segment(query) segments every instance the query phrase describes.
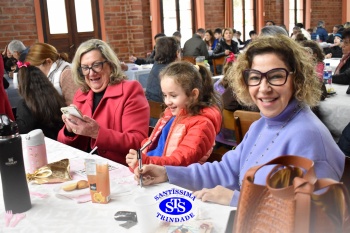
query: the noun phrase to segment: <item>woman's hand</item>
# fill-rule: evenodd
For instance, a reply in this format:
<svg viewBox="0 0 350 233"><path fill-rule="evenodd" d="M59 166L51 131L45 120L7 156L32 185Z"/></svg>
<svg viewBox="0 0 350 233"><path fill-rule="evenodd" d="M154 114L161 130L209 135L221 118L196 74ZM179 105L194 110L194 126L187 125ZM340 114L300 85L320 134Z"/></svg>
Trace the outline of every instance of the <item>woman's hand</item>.
<svg viewBox="0 0 350 233"><path fill-rule="evenodd" d="M331 58L332 57L332 53L329 53L325 55L325 58Z"/></svg>
<svg viewBox="0 0 350 233"><path fill-rule="evenodd" d="M130 168L134 169L135 168L136 168L138 163L137 158L137 151L133 149L130 149L129 152L126 157L126 162Z"/></svg>
<svg viewBox="0 0 350 233"><path fill-rule="evenodd" d="M85 115L84 114L83 119L81 119L72 115L68 115L63 114L62 117L64 123L68 132L72 132L78 135L81 135L89 137L96 139L98 134L99 128L99 126L97 122L93 119Z"/></svg>
<svg viewBox="0 0 350 233"><path fill-rule="evenodd" d="M196 198L200 199L204 202L208 202L207 201L223 205L230 205L234 192L235 191L226 188L222 186L219 185L214 188L210 189L205 188L201 190L193 192L194 196L196 196Z"/></svg>
<svg viewBox="0 0 350 233"><path fill-rule="evenodd" d="M134 170L135 177L134 178L139 184L140 179L140 175L142 175L142 179L143 185L149 185L156 184L160 183L165 182L169 179L168 178L165 167L163 166L148 164L149 165L144 165L140 171L138 168Z"/></svg>

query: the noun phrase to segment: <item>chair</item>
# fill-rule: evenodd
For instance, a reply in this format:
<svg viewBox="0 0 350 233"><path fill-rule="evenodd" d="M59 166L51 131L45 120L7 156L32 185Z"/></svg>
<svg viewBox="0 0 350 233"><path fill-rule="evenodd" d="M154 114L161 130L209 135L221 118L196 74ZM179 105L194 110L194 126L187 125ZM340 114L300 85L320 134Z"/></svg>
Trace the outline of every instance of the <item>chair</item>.
<svg viewBox="0 0 350 233"><path fill-rule="evenodd" d="M224 62L225 62L226 56L221 56L223 57L213 58L212 57L213 66L213 70L214 76L220 75L217 72L217 66L221 66L219 65L223 66Z"/></svg>
<svg viewBox="0 0 350 233"><path fill-rule="evenodd" d="M238 145L242 140L244 136L248 130L251 124L255 121L259 119L260 119L261 116L259 112L248 111L242 110L239 110L235 111L233 115L234 115L235 127L236 127L235 131L236 141Z"/></svg>
<svg viewBox="0 0 350 233"><path fill-rule="evenodd" d="M192 56L183 56L182 59L183 61L187 61L195 65L196 63L196 59L195 61L196 58Z"/></svg>
<svg viewBox="0 0 350 233"><path fill-rule="evenodd" d="M222 112L223 122L222 127L233 131L235 130L235 125L233 113L234 112L230 111L224 109ZM213 150L210 156L206 162L221 161L222 156L228 151L231 150L224 146L220 146L220 147L213 149Z"/></svg>
<svg viewBox="0 0 350 233"><path fill-rule="evenodd" d="M345 157L345 165L343 174L341 179L339 180L347 187L349 194L350 192L350 157Z"/></svg>
<svg viewBox="0 0 350 233"><path fill-rule="evenodd" d="M165 108L163 103L162 102L158 102L150 100L148 100L148 101L150 108L150 117L152 118L156 118L156 119L160 118L161 113L163 112Z"/></svg>

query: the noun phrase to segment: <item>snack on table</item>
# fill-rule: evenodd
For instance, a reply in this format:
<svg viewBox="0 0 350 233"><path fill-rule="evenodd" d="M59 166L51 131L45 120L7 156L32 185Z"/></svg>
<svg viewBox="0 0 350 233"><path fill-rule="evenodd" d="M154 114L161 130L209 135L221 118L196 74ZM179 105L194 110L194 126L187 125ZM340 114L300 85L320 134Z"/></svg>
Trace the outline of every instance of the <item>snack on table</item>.
<svg viewBox="0 0 350 233"><path fill-rule="evenodd" d="M89 187L89 185L87 181L85 180L80 180L80 181L67 184L63 185L62 188L65 191L72 191L78 189L84 189Z"/></svg>

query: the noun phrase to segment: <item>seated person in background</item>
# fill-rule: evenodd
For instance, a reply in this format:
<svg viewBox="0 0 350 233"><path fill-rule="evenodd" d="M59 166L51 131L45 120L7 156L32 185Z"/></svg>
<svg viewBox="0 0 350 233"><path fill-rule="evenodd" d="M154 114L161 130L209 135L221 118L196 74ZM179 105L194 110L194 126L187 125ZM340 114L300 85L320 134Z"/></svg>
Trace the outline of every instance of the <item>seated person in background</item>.
<svg viewBox="0 0 350 233"><path fill-rule="evenodd" d="M59 53L54 46L46 43L34 43L30 48L26 57L25 61L29 62L32 65L37 67L46 75L49 80L54 86L60 95L62 95L67 106L72 103L74 95L78 88L74 81L72 76L71 65L68 61L68 55L65 53Z"/></svg>
<svg viewBox="0 0 350 233"><path fill-rule="evenodd" d="M13 72L16 68L17 67L16 62L17 64L17 59L13 57L12 53L9 50L6 45L4 52L3 50L2 56L5 72L8 72L10 77L12 77L13 73Z"/></svg>
<svg viewBox="0 0 350 233"><path fill-rule="evenodd" d="M151 164L181 166L187 166L196 162L204 163L210 155L215 141L215 137L220 130L221 125L220 96L214 92L210 71L205 67L201 65L195 66L188 62L184 61L170 63L160 74L161 86L164 98L164 101L167 106L162 117L156 125L150 137L144 140L142 145L152 140L152 142L142 155L142 160L143 164ZM126 162L132 170L138 166L136 150L130 149L129 153L126 157Z"/></svg>
<svg viewBox="0 0 350 233"><path fill-rule="evenodd" d="M72 64L73 79L80 87L76 93L73 100L73 104L80 110L83 115L82 119L71 115L61 115L65 125L60 131L58 135L58 141L87 152L98 146L97 153L101 156L125 165L125 156L128 152L130 148L138 148L142 140L148 136L148 125L150 113L149 106L144 94L141 84L137 81L127 81L121 69L120 62L114 52L105 41L96 39L92 39L82 43L78 48L75 54Z"/></svg>
<svg viewBox="0 0 350 233"><path fill-rule="evenodd" d="M153 64L154 62L155 53L155 49L152 49L154 50L150 53L147 53L147 58L138 58L132 55L129 57L129 61L130 61L138 65L147 64ZM166 36L164 33L159 33L154 36L155 43L156 42L158 38ZM124 68L123 70L125 70Z"/></svg>
<svg viewBox="0 0 350 233"><path fill-rule="evenodd" d="M350 28L346 29L344 29L342 37L343 39L342 45L342 49L343 55L332 77L332 82L338 84L350 84L350 58L349 60L350 54Z"/></svg>
<svg viewBox="0 0 350 233"><path fill-rule="evenodd" d="M323 49L325 54L325 58L342 58L342 54L343 55L341 44L342 40L341 38L343 37L339 34L335 34L333 38L334 38L334 40L330 47L326 48Z"/></svg>
<svg viewBox="0 0 350 233"><path fill-rule="evenodd" d="M333 30L331 34L329 34L327 39L326 42L330 44L333 44L334 42L335 35L337 34L342 35L338 32L339 30L341 25L334 25L333 28Z"/></svg>
<svg viewBox="0 0 350 233"><path fill-rule="evenodd" d="M63 125L60 108L66 105L64 101L52 84L47 78L45 74L38 68L32 65L27 62L23 63L19 61L18 66L19 70L18 75L18 90L21 97L17 105L16 118L20 134L25 134L35 129L41 129L46 137L56 140L59 131Z"/></svg>
<svg viewBox="0 0 350 233"><path fill-rule="evenodd" d="M208 54L212 53L213 48L214 50L213 46L214 40L215 38L213 33L209 28L207 31L206 29L204 40L206 44L208 52L210 53Z"/></svg>
<svg viewBox="0 0 350 233"><path fill-rule="evenodd" d="M302 23L298 23L294 26L298 26L300 28L303 35L306 39L307 40L311 40L311 36L309 32L308 31L304 29L304 25Z"/></svg>
<svg viewBox="0 0 350 233"><path fill-rule="evenodd" d="M233 39L232 41L233 34L233 30L230 28L225 28L223 31L223 37L218 43L215 48L213 52L213 58L228 56L230 53L231 52L235 54L239 54L238 44Z"/></svg>
<svg viewBox="0 0 350 233"><path fill-rule="evenodd" d="M145 93L147 99L158 102L163 102L163 96L160 84L159 74L161 70L165 68L169 64L177 60L181 60L181 46L175 37L162 37L157 40L155 47L156 54L155 58L155 62L151 70L147 80L146 92ZM155 126L159 118L150 118L149 126Z"/></svg>
<svg viewBox="0 0 350 233"><path fill-rule="evenodd" d="M4 86L2 82L4 81L4 78L2 78L4 74L4 66L3 61L4 60L0 59L0 97L0 114L6 114L10 119L14 121L15 120L10 103L6 92L3 86Z"/></svg>
<svg viewBox="0 0 350 233"><path fill-rule="evenodd" d="M11 54L12 54L14 58L22 62L24 61L29 49L30 48L25 47L25 46L21 41L17 40L12 40L8 45L7 49L8 49Z"/></svg>
<svg viewBox="0 0 350 233"><path fill-rule="evenodd" d="M253 30L249 32L250 39L246 40L245 45L245 47L249 45L249 43L256 39L258 37L258 33L257 35L256 31Z"/></svg>
<svg viewBox="0 0 350 233"><path fill-rule="evenodd" d="M221 40L222 36L222 29L220 28L216 28L214 31L214 36L215 38L213 44L213 51L220 40Z"/></svg>
<svg viewBox="0 0 350 233"><path fill-rule="evenodd" d="M240 47L243 47L245 43L245 41L244 43L241 39L241 35L242 35L240 31L236 31L236 35L238 42L239 40Z"/></svg>
<svg viewBox="0 0 350 233"><path fill-rule="evenodd" d="M275 25L274 21L271 20L267 20L265 24L265 26L274 26Z"/></svg>
<svg viewBox="0 0 350 233"><path fill-rule="evenodd" d="M179 31L175 31L172 36L175 37L178 41L178 42L180 45L181 47L181 38L182 36L180 32Z"/></svg>
<svg viewBox="0 0 350 233"><path fill-rule="evenodd" d="M350 122L344 129L342 132L341 136L338 142L338 145L340 149L341 149L346 156L350 157Z"/></svg>
<svg viewBox="0 0 350 233"><path fill-rule="evenodd" d="M193 192L195 196L203 201L208 201L225 205L237 206L240 193L242 180L248 169L254 166L263 164L282 155L299 155L314 161L315 172L318 178L328 178L339 180L343 174L345 157L333 139L329 131L321 121L314 115L309 106L314 106L318 104L321 93L314 67L302 46L287 36L281 35L260 37L249 46L244 54L240 55L232 68L228 72L231 84L239 100L249 106L256 105L260 110L262 117L251 125L242 142L237 146L235 150L231 150L225 154L220 162L200 164L196 163L187 167L144 165L141 170L135 168L135 179L139 181L141 173L144 186L168 181L173 184L192 190L200 190ZM266 181L266 177L274 166L270 166L259 170L256 174L254 183L263 185Z"/></svg>
<svg viewBox="0 0 350 233"><path fill-rule="evenodd" d="M204 56L206 61L207 59L208 61L209 55L206 43L203 40L205 35L205 31L203 28L199 28L194 35L190 39L185 42L183 50L183 56L189 56L193 57Z"/></svg>

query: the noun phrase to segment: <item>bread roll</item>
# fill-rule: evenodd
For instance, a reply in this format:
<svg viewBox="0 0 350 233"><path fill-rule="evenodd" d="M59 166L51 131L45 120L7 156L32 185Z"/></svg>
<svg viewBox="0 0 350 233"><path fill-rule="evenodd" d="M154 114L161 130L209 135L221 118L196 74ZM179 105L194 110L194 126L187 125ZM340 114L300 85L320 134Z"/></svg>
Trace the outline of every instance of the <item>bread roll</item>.
<svg viewBox="0 0 350 233"><path fill-rule="evenodd" d="M79 180L81 181L78 181L77 185L77 189L84 189L89 187L88 181L84 180Z"/></svg>
<svg viewBox="0 0 350 233"><path fill-rule="evenodd" d="M65 191L72 191L76 189L77 187L77 183L75 182L73 183L67 184L62 186L62 189Z"/></svg>

